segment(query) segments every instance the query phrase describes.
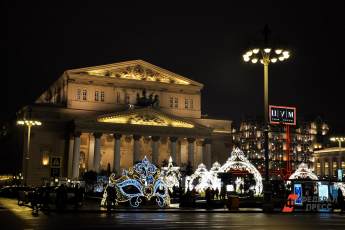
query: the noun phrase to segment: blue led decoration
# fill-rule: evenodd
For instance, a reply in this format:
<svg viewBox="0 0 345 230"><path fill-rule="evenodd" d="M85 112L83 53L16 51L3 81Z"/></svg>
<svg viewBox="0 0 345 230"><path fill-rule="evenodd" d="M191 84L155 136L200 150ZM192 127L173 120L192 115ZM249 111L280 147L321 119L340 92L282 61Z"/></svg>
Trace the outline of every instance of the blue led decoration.
<svg viewBox="0 0 345 230"><path fill-rule="evenodd" d="M116 191L116 198L115 202L116 204L128 201L132 207L139 207L140 203L141 203L143 198L150 200L154 197L156 198L156 202L160 208L170 204L170 198L167 185L163 181L160 176L160 171L155 165L151 164L145 156L141 162L136 164L131 168L127 171L125 170L120 178L116 179L114 174L111 175L109 179L109 186L113 187ZM107 193L105 191L103 197L101 204L103 207L106 203L107 197Z"/></svg>

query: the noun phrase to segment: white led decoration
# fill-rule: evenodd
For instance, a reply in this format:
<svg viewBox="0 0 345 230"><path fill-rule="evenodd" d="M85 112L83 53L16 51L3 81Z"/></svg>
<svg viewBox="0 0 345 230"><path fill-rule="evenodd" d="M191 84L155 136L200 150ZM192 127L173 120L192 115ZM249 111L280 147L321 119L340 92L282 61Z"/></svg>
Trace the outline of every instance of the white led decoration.
<svg viewBox="0 0 345 230"><path fill-rule="evenodd" d="M249 161L244 155L243 151L242 151L238 148L236 148L236 149L232 151L231 156L227 161L219 170L219 172L227 172L232 169L237 170L243 171L247 171L249 174L253 174L255 182L255 195L260 195L262 192L263 187L261 174L260 173Z"/></svg>
<svg viewBox="0 0 345 230"><path fill-rule="evenodd" d="M116 191L116 198L115 203L117 204L120 202L127 202L133 207L138 207L142 201L143 197L149 200L154 196L159 207L163 207L170 204L170 199L167 186L161 178L160 174L160 170L154 165L149 162L145 156L142 162L135 164L131 169L130 167L128 171L124 170L122 175L119 179L115 179L115 175L113 173L109 179L109 186L113 187ZM107 194L105 189L101 203L102 206L106 205Z"/></svg>
<svg viewBox="0 0 345 230"><path fill-rule="evenodd" d="M312 169L309 169L307 164L303 163L301 163L298 167L296 171L289 177L289 180L300 179L305 179L318 180L318 176L313 173Z"/></svg>
<svg viewBox="0 0 345 230"><path fill-rule="evenodd" d="M200 193L201 192L205 191L208 187L212 188L212 180L209 172L206 167L203 163L200 163L194 173L189 177L186 177L186 182L185 186L186 190L192 190L195 188L196 191Z"/></svg>
<svg viewBox="0 0 345 230"><path fill-rule="evenodd" d="M166 167L162 167L161 170L161 177L171 192L173 192L173 187L179 187L180 183L179 183L181 176L180 171L180 167L174 166L173 165L172 159L170 156L168 166Z"/></svg>

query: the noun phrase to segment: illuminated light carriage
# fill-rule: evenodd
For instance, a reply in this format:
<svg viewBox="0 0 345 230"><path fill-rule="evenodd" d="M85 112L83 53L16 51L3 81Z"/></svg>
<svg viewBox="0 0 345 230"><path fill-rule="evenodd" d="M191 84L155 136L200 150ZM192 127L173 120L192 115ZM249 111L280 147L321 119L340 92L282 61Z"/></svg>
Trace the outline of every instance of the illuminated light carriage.
<svg viewBox="0 0 345 230"><path fill-rule="evenodd" d="M240 172L244 174L246 173L254 175L255 185L253 189L255 195L260 195L263 189L262 178L260 173L249 161L244 155L243 151L237 148L232 152L231 156L224 165L220 166L219 162L215 162L209 172L204 164L200 164L196 170L191 176L186 178L186 189L192 190L194 187L196 191L201 192L205 191L208 188L218 189L220 192L221 185L221 181L218 177L218 173L225 173L233 171ZM244 182L237 180L236 183L239 184Z"/></svg>

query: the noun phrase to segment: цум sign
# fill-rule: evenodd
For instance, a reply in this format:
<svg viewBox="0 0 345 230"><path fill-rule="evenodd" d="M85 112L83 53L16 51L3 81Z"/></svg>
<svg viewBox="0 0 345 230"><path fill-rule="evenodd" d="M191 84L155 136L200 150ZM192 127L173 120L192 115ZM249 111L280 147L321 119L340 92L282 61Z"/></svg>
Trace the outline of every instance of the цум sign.
<svg viewBox="0 0 345 230"><path fill-rule="evenodd" d="M270 105L269 108L269 112L270 124L279 124L292 125L296 125L296 108L294 107L278 106Z"/></svg>

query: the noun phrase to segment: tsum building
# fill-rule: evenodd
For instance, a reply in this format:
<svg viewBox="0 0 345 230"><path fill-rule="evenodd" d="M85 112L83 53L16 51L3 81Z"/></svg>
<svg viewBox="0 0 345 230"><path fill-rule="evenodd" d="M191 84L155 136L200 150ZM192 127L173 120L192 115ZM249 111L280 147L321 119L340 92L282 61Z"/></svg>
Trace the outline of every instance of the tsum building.
<svg viewBox="0 0 345 230"><path fill-rule="evenodd" d="M18 118L36 120L43 122L41 126L32 127L30 139L30 160L25 160L26 147L23 148L23 169L28 162L27 183L32 185L39 184L52 178L60 177L75 179L81 176L85 172L91 170L98 172L109 169L118 173L145 157L160 167L170 156L177 165L183 166L190 162L194 168L202 161L209 169L214 161L222 163L228 158L232 148L231 141L231 120L203 119L201 107L201 95L203 84L151 64L141 60L136 60L105 65L69 70L65 71L34 103L23 108L20 112ZM25 128L23 139L26 146L27 132Z"/></svg>

